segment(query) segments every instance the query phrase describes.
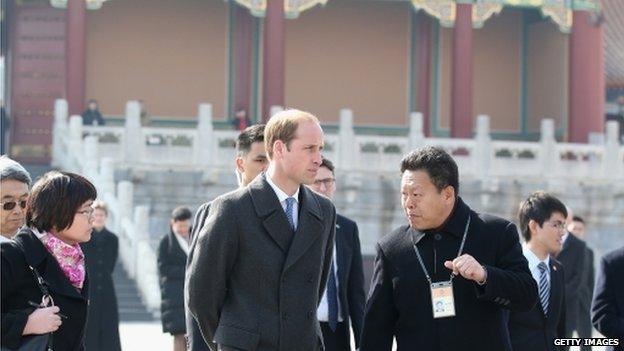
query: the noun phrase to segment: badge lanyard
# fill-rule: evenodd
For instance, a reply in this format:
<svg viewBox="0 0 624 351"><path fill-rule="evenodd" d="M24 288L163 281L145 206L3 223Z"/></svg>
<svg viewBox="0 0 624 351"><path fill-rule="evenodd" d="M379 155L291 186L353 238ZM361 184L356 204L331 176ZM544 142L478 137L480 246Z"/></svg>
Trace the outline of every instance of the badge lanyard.
<svg viewBox="0 0 624 351"><path fill-rule="evenodd" d="M426 278L430 285L433 285L433 282L428 272L421 256L414 240L414 236L412 234L412 241L415 253L426 277ZM460 256L463 250L468 231L471 219L469 215L466 223L464 232L460 247L457 256L458 257ZM451 272L449 281L452 281L455 275Z"/></svg>

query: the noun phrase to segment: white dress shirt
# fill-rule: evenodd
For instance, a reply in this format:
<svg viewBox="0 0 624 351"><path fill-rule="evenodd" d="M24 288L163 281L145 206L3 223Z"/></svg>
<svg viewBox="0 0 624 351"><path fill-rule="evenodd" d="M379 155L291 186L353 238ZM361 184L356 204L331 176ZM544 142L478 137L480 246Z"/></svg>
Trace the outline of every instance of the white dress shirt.
<svg viewBox="0 0 624 351"><path fill-rule="evenodd" d="M266 179L269 184L272 188L276 194L281 205L285 212L287 207L286 203L286 199L290 197L294 197L295 201L293 205L293 211L292 215L293 219L293 224L296 230L298 223L298 205L299 187L297 191L291 196L288 195L283 191L273 182L268 174L266 174Z"/></svg>
<svg viewBox="0 0 624 351"><path fill-rule="evenodd" d="M537 265L541 262L545 262L547 268L546 272L548 280L550 284L550 276L549 255L545 260L541 261L526 245L523 249L523 253L525 257L528 261L528 265L531 272L533 278L539 286L540 274L541 274Z"/></svg>

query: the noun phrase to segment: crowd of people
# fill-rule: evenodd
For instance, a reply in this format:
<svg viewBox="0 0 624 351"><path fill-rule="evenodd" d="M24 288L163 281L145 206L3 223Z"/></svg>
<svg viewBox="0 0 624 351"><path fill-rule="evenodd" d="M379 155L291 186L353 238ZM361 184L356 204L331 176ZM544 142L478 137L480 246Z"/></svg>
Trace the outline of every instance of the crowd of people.
<svg viewBox="0 0 624 351"><path fill-rule="evenodd" d="M536 190L521 203L516 221L476 212L460 197L459 170L453 158L441 148L423 147L408 153L400 163L400 197L406 223L379 239L369 293L365 292L358 223L336 212L333 201L337 183L333 162L323 157L324 135L316 116L296 109L276 113L265 125L245 125L237 140L234 161L239 187L202 205L193 216L190 208L180 206L172 211L169 229L158 245L158 270L162 300L161 313L163 332L172 334L174 350L351 351L351 338L361 351L391 351L395 342L398 350L516 350L567 350L553 341L558 338L591 337L593 326L607 338L620 339L614 350L624 350L624 246L602 256L594 283L594 253L585 242L585 222L552 194ZM80 175L56 171L46 173L31 186L31 178L22 166L5 156L0 159L2 208L1 245L2 273L2 348L17 349L27 343L47 343L55 350L120 350L117 304L111 275L118 256L118 237L106 229L107 206L97 199L96 187Z"/></svg>

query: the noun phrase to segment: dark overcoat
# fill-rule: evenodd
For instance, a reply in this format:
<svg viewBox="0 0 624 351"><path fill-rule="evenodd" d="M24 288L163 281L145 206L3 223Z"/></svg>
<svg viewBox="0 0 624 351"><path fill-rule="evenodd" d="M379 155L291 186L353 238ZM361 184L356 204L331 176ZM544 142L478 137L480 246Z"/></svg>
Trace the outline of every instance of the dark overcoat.
<svg viewBox="0 0 624 351"><path fill-rule="evenodd" d="M185 315L184 306L184 285L185 271L187 256L178 242L173 231L171 231L161 239L158 249L158 269L161 297L161 317L163 332L169 333L173 335L186 333Z"/></svg>
<svg viewBox="0 0 624 351"><path fill-rule="evenodd" d="M212 202L206 224L199 234L187 272L187 288L189 309L199 323L202 334L213 350L220 344L244 350L271 351L314 351L323 349L322 336L316 312L326 281L332 257L336 217L335 209L330 200L300 185L299 193L299 222L294 234L277 196L266 179L266 174L254 180L249 186L221 196Z"/></svg>
<svg viewBox="0 0 624 351"><path fill-rule="evenodd" d="M620 351L624 351L624 250L624 246L606 254L601 260L598 272L592 305L592 322L594 327L607 338L619 338L619 345L607 347L606 350Z"/></svg>
<svg viewBox="0 0 624 351"><path fill-rule="evenodd" d="M84 253L90 279L89 304L85 342L86 347L88 351L115 351L121 349L119 331L119 319L117 298L112 276L117 261L119 245L117 236L104 227L100 232L94 230L90 241L81 245Z"/></svg>
<svg viewBox="0 0 624 351"><path fill-rule="evenodd" d="M566 337L571 337L574 331L578 329L579 311L579 306L584 287L586 283L587 274L585 270L587 269L586 261L587 257L586 250L586 243L569 232L563 246L562 251L558 254L556 258L564 266L566 274L565 278L566 282Z"/></svg>
<svg viewBox="0 0 624 351"><path fill-rule="evenodd" d="M84 350L84 336L87 314L89 284L88 273L81 292L73 286L62 271L57 261L46 249L33 231L28 228L24 228L13 238L14 242L6 242L1 244L1 303L2 319L1 323L2 337L2 347L16 348L20 345L21 336L29 315L33 310L28 301L41 302L42 294L29 266L35 267L46 283L56 306L60 307L60 312L67 317L57 331L53 333L53 349L60 351L79 351Z"/></svg>

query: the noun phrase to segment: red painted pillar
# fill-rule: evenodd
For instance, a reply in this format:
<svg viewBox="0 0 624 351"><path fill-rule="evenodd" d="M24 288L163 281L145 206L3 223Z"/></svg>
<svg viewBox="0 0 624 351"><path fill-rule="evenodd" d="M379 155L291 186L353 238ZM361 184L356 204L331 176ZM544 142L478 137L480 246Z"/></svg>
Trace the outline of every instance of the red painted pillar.
<svg viewBox="0 0 624 351"><path fill-rule="evenodd" d="M235 7L234 60L235 68L234 97L233 101L234 107L234 112L241 110L246 112L247 117L250 117L250 100L252 80L253 25L253 19L249 11L235 3Z"/></svg>
<svg viewBox="0 0 624 351"><path fill-rule="evenodd" d="M472 106L473 102L472 85L473 57L472 48L473 48L472 23L472 4L457 4L456 18L454 27L453 46L452 80L451 103L451 136L458 138L468 138L472 137Z"/></svg>
<svg viewBox="0 0 624 351"><path fill-rule="evenodd" d="M429 16L421 12L416 16L417 24L417 34L416 41L417 49L415 58L417 65L415 110L423 114L423 129L426 136L430 136L430 90L431 84L430 80L431 74L431 36L432 22Z"/></svg>
<svg viewBox="0 0 624 351"><path fill-rule="evenodd" d="M85 96L86 56L86 30L85 26L86 16L85 0L68 0L67 6L66 23L66 90L66 95L70 115L80 114L84 108Z"/></svg>
<svg viewBox="0 0 624 351"><path fill-rule="evenodd" d="M588 11L573 11L573 22L569 45L569 105L568 138L569 142L579 142L584 143L588 142L588 132L604 132L604 109L605 95L603 33L601 22Z"/></svg>
<svg viewBox="0 0 624 351"><path fill-rule="evenodd" d="M284 75L285 67L285 34L284 11L284 0L267 0L267 6L266 15L264 21L263 64L262 114L261 119L265 121L270 118L269 113L271 105L284 105L284 91L285 79Z"/></svg>

